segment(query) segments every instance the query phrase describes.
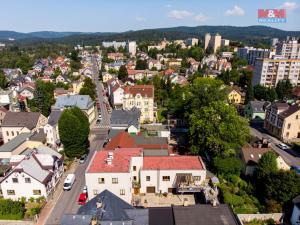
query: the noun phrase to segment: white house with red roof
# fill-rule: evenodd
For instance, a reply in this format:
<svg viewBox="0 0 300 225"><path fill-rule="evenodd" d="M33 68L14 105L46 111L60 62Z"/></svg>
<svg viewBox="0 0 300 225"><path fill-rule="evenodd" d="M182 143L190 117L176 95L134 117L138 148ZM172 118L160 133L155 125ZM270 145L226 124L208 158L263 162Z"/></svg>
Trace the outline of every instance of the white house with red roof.
<svg viewBox="0 0 300 225"><path fill-rule="evenodd" d="M145 193L183 193L188 192L192 193L201 191L203 181L206 179L206 168L201 158L197 156L143 156L143 148L117 148L113 150L106 150L95 152L93 157L86 171L85 176L86 184L88 188L88 195L92 198L106 189L113 193L122 199L131 204L133 194Z"/></svg>

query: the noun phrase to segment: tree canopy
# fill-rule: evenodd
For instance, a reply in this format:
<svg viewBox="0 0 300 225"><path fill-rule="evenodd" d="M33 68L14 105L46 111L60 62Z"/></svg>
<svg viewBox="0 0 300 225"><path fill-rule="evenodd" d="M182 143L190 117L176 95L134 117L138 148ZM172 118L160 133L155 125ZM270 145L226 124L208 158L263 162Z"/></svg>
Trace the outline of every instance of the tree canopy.
<svg viewBox="0 0 300 225"><path fill-rule="evenodd" d="M118 79L121 80L125 79L128 75L128 73L127 69L125 65L121 65L123 66L120 66L120 68L118 72Z"/></svg>
<svg viewBox="0 0 300 225"><path fill-rule="evenodd" d="M146 60L139 59L136 61L136 65L135 69L138 70L146 70L148 68L148 64Z"/></svg>
<svg viewBox="0 0 300 225"><path fill-rule="evenodd" d="M89 129L89 124L88 119L84 113L77 107L75 107L64 110L59 120L58 125L59 132L61 141L64 147L64 151L67 156L72 158L79 157L87 152L88 143Z"/></svg>
<svg viewBox="0 0 300 225"><path fill-rule="evenodd" d="M282 80L278 82L276 86L276 92L278 96L279 99L282 100L287 99L285 98L290 98L292 94L293 85L291 84L290 80Z"/></svg>
<svg viewBox="0 0 300 225"><path fill-rule="evenodd" d="M3 89L7 88L8 83L7 78L6 78L2 69L0 69L0 87Z"/></svg>
<svg viewBox="0 0 300 225"><path fill-rule="evenodd" d="M82 95L89 95L93 101L95 101L97 93L96 92L96 86L92 79L88 77L86 79L85 77L84 83L81 89L80 90L79 94Z"/></svg>
<svg viewBox="0 0 300 225"><path fill-rule="evenodd" d="M276 154L274 152L270 151L262 155L262 156L259 160L258 165L256 171L257 176L262 178L271 173L277 172L278 171L276 158L277 158Z"/></svg>

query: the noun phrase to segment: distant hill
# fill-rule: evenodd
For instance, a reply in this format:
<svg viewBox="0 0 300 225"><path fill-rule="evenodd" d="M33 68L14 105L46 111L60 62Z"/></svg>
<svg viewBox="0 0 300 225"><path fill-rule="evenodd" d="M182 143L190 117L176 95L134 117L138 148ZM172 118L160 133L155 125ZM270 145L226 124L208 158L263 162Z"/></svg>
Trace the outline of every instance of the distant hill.
<svg viewBox="0 0 300 225"><path fill-rule="evenodd" d="M151 41L158 40L165 38L170 39L184 39L191 37L203 38L206 33L211 33L213 34L218 33L222 35L222 37L233 40L242 41L246 43L255 43L263 41L268 41L271 37L284 38L287 36L300 36L300 31L287 31L265 26L250 26L246 27L224 26L199 26L193 27L181 26L179 27L167 28L149 29L116 33L108 32L104 33L98 32L94 33L76 32L58 32L46 31L26 33L22 33L11 31L0 31L0 40L6 40L9 38L14 38L19 43L33 43L42 41L58 43L75 44L98 44L102 41L107 40L115 40L119 41L134 40L140 41L145 40Z"/></svg>

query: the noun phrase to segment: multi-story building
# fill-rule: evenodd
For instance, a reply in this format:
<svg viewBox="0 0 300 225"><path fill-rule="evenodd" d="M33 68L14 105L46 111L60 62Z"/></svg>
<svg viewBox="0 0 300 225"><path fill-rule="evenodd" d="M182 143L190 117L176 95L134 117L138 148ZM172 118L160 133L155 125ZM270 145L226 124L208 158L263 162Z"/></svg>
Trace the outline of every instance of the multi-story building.
<svg viewBox="0 0 300 225"><path fill-rule="evenodd" d="M114 108L122 108L123 104L123 100L124 92L123 84L120 80L116 79L110 79L112 80L108 80L107 83L108 89L109 99L111 103Z"/></svg>
<svg viewBox="0 0 300 225"><path fill-rule="evenodd" d="M3 120L2 125L2 131L3 139L4 143L7 143L21 133L29 132L32 133L43 127L47 124L47 118L40 113L36 112L9 112L11 111L7 112Z"/></svg>
<svg viewBox="0 0 300 225"><path fill-rule="evenodd" d="M125 48L126 46L126 42L121 42L113 41L111 42L102 42L102 46L106 48L111 47L115 47L113 48L117 49L121 47Z"/></svg>
<svg viewBox="0 0 300 225"><path fill-rule="evenodd" d="M221 45L222 47L227 46L229 46L230 42L230 40L226 39L221 39Z"/></svg>
<svg viewBox="0 0 300 225"><path fill-rule="evenodd" d="M136 55L136 51L137 45L135 41L131 41L126 43L126 47L127 49L130 54L130 55L135 56Z"/></svg>
<svg viewBox="0 0 300 225"><path fill-rule="evenodd" d="M118 148L111 151L103 151L95 152L90 164L87 169L85 176L88 189L88 194L91 198L101 192L107 189L128 203L132 203L132 194L145 193L164 193L185 192L185 190L199 190L206 177L206 168L200 157L196 156L143 156L143 148Z"/></svg>
<svg viewBox="0 0 300 225"><path fill-rule="evenodd" d="M132 109L133 107L137 107L141 112L141 116L140 120L142 123L146 121L153 122L155 119L154 95L154 86L152 85L136 85L134 86L128 86L124 87L123 105L123 109L128 110Z"/></svg>
<svg viewBox="0 0 300 225"><path fill-rule="evenodd" d="M285 58L292 59L300 59L300 39L295 37L286 37L288 38L284 41L277 43L276 54L284 56Z"/></svg>
<svg viewBox="0 0 300 225"><path fill-rule="evenodd" d="M196 38L189 38L185 40L185 44L188 46L194 46L198 45L199 40Z"/></svg>
<svg viewBox="0 0 300 225"><path fill-rule="evenodd" d="M213 53L217 53L216 52L221 46L221 42L222 36L217 33L216 35L212 36L208 33L206 34L205 35L205 50L210 47L213 51Z"/></svg>
<svg viewBox="0 0 300 225"><path fill-rule="evenodd" d="M271 57L273 53L269 49L265 49L249 47L242 47L244 48L239 48L237 53L238 57L243 58L241 59L246 59L250 65L255 65L256 59L261 58L269 58Z"/></svg>
<svg viewBox="0 0 300 225"><path fill-rule="evenodd" d="M272 87L276 86L279 81L281 80L285 80L289 79L292 84L295 85L299 85L300 83L299 77L300 71L300 59L287 59L277 56L279 57L273 57L272 59L266 58L257 60L256 63L253 79L253 85L259 84L267 86L272 86Z"/></svg>
<svg viewBox="0 0 300 225"><path fill-rule="evenodd" d="M290 105L286 103L275 102L270 105L272 106L267 107L264 123L264 127L268 132L284 141L288 141L288 140L296 138L300 138L300 107L298 103L293 105Z"/></svg>
<svg viewBox="0 0 300 225"><path fill-rule="evenodd" d="M59 144L60 143L59 138L58 122L62 112L61 110L52 110L48 118L48 122L44 127L44 132L46 135L47 144L50 144L51 146L55 146Z"/></svg>

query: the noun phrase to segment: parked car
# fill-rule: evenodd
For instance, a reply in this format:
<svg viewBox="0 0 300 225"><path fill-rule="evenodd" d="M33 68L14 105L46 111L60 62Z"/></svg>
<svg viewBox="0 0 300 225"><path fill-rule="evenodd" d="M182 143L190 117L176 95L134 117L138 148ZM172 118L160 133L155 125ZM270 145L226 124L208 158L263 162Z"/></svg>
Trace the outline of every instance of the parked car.
<svg viewBox="0 0 300 225"><path fill-rule="evenodd" d="M85 154L81 156L79 162L82 164L86 161L87 155Z"/></svg>
<svg viewBox="0 0 300 225"><path fill-rule="evenodd" d="M296 172L298 174L300 174L300 168L296 166L291 166L290 170L292 170Z"/></svg>
<svg viewBox="0 0 300 225"><path fill-rule="evenodd" d="M68 191L71 190L72 187L75 181L75 174L68 174L64 182L63 189L64 191Z"/></svg>
<svg viewBox="0 0 300 225"><path fill-rule="evenodd" d="M78 200L78 204L81 205L85 205L87 200L87 193L81 193L79 196Z"/></svg>
<svg viewBox="0 0 300 225"><path fill-rule="evenodd" d="M277 147L283 150L287 150L291 148L290 147L283 143L280 143L276 144Z"/></svg>

